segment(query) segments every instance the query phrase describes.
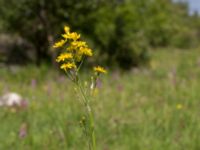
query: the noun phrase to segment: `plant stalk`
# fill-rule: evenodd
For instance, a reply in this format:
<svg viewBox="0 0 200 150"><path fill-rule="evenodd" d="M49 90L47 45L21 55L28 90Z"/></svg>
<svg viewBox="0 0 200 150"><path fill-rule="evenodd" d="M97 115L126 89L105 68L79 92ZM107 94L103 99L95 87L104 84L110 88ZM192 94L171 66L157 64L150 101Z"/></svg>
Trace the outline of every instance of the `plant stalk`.
<svg viewBox="0 0 200 150"><path fill-rule="evenodd" d="M79 81L78 80L77 85L83 98L86 109L86 111L89 121L89 149L92 150L96 150L96 139L94 127L94 118L91 107L90 108L89 100L84 91Z"/></svg>

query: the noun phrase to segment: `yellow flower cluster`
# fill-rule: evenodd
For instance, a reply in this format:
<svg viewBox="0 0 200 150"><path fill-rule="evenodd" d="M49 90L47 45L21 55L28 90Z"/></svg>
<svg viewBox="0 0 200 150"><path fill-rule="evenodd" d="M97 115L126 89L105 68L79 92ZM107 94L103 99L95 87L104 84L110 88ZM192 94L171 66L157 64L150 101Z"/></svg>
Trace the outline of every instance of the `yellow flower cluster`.
<svg viewBox="0 0 200 150"><path fill-rule="evenodd" d="M102 67L98 66L93 68L95 72L100 73L107 73L107 71Z"/></svg>
<svg viewBox="0 0 200 150"><path fill-rule="evenodd" d="M77 68L75 67L77 66L73 63L66 63L62 64L60 68L66 71L67 71L67 69Z"/></svg>
<svg viewBox="0 0 200 150"><path fill-rule="evenodd" d="M58 62L64 61L68 59L72 59L73 58L71 53L63 53L59 55L56 60Z"/></svg>
<svg viewBox="0 0 200 150"><path fill-rule="evenodd" d="M65 41L63 40L56 42L53 47L56 48L62 47L65 43Z"/></svg>
<svg viewBox="0 0 200 150"><path fill-rule="evenodd" d="M80 67L77 67L78 62L82 61L85 56L91 57L93 54L92 50L89 48L86 42L80 40L81 35L75 32L70 32L70 28L67 26L65 26L64 29L65 34L62 34L62 39L54 44L53 47L56 48L62 48L66 51L62 53L57 57L56 61L60 63L60 62L62 63L60 67L62 69L66 71L71 69L75 69ZM94 68L94 71L100 73L106 73L106 71L105 69L98 66Z"/></svg>

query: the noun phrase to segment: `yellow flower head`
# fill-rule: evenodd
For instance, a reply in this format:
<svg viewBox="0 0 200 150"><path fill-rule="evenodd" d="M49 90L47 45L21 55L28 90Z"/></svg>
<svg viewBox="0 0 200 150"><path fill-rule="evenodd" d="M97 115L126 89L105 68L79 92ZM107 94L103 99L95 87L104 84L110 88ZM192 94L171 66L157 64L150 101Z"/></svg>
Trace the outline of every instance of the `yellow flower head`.
<svg viewBox="0 0 200 150"><path fill-rule="evenodd" d="M92 56L93 54L91 49L86 47L81 47L80 49L80 53L87 56Z"/></svg>
<svg viewBox="0 0 200 150"><path fill-rule="evenodd" d="M87 42L81 41L76 41L78 42L77 45L79 47L87 47L89 46L85 43Z"/></svg>
<svg viewBox="0 0 200 150"><path fill-rule="evenodd" d="M62 34L62 37L65 39L69 39L69 35L67 34Z"/></svg>
<svg viewBox="0 0 200 150"><path fill-rule="evenodd" d="M87 42L79 41L73 41L72 43L71 41L71 46L75 47L74 48L87 47L88 47L86 43Z"/></svg>
<svg viewBox="0 0 200 150"><path fill-rule="evenodd" d="M64 29L65 33L69 33L70 32L70 28L67 26L65 26Z"/></svg>
<svg viewBox="0 0 200 150"><path fill-rule="evenodd" d="M69 38L75 41L79 39L80 38L80 34L75 33L77 32L73 32L69 34Z"/></svg>
<svg viewBox="0 0 200 150"><path fill-rule="evenodd" d="M54 48L58 48L63 46L64 45L66 41L65 40L61 40L57 42L53 45Z"/></svg>
<svg viewBox="0 0 200 150"><path fill-rule="evenodd" d="M73 57L71 53L63 53L59 55L56 60L58 62L64 61L68 59L72 59Z"/></svg>
<svg viewBox="0 0 200 150"><path fill-rule="evenodd" d="M66 64L62 64L60 68L66 71L69 69L76 68L76 65L73 63L64 63Z"/></svg>
<svg viewBox="0 0 200 150"><path fill-rule="evenodd" d="M178 104L177 103L176 108L180 110L181 108L182 110L183 106L182 104Z"/></svg>
<svg viewBox="0 0 200 150"><path fill-rule="evenodd" d="M68 26L64 26L64 34L62 34L63 39L56 43L55 43L53 47L55 48L62 47L66 50L64 53L59 54L59 55L56 59L57 62L63 62L60 67L62 69L66 71L70 69L75 69L75 71L78 71L80 69L76 70L77 66L82 59L83 61L83 56L92 56L93 54L92 50L88 47L87 43L79 39L81 35L75 32L70 32L70 28ZM98 66L93 68L94 70L97 74L98 75L101 73L107 73L107 71L102 67ZM63 46L66 45L66 48Z"/></svg>
<svg viewBox="0 0 200 150"><path fill-rule="evenodd" d="M77 32L71 32L73 33L67 32L69 33L62 34L62 37L66 39L70 39L74 41L78 40L79 38L80 40L80 34L75 33Z"/></svg>
<svg viewBox="0 0 200 150"><path fill-rule="evenodd" d="M103 67L97 66L98 67L94 67L93 70L98 73L107 73L107 72Z"/></svg>

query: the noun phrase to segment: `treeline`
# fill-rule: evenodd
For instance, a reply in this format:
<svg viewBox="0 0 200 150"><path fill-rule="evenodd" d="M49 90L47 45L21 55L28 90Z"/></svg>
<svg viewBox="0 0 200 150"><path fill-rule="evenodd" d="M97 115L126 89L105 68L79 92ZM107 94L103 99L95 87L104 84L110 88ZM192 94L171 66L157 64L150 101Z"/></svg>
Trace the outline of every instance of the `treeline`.
<svg viewBox="0 0 200 150"><path fill-rule="evenodd" d="M198 46L199 34L199 27L200 23L198 15L189 15L188 6L186 3L180 2L175 3L170 0L87 0L8 0L0 0L0 25L1 33L18 36L28 42L32 47L32 52L35 58L34 62L39 65L44 61L50 62L55 59L56 51L52 50L52 44L58 39L58 35L62 33L63 26L68 25L75 31L80 32L82 36L96 52L95 60L90 61L100 61L108 65L118 66L125 69L148 62L149 58L149 50L153 48L162 47L167 47L188 48ZM27 49L23 49L23 50L25 54Z"/></svg>

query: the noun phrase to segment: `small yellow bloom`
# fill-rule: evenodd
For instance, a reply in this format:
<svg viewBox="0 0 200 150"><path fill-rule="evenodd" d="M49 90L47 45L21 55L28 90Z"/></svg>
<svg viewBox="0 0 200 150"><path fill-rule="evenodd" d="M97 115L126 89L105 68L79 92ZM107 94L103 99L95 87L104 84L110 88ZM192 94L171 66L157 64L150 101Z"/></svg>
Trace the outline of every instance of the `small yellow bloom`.
<svg viewBox="0 0 200 150"><path fill-rule="evenodd" d="M180 110L181 108L182 110L183 106L182 104L178 104L177 103L176 108Z"/></svg>
<svg viewBox="0 0 200 150"><path fill-rule="evenodd" d="M70 28L67 26L65 26L64 29L65 33L69 33L70 32Z"/></svg>
<svg viewBox="0 0 200 150"><path fill-rule="evenodd" d="M80 34L75 33L77 32L73 32L69 34L70 39L74 40L75 41L79 39L80 38Z"/></svg>
<svg viewBox="0 0 200 150"><path fill-rule="evenodd" d="M58 48L63 46L64 45L66 41L65 40L61 40L57 42L53 45L54 48Z"/></svg>
<svg viewBox="0 0 200 150"><path fill-rule="evenodd" d="M92 55L92 50L89 48L85 47L81 47L80 49L80 53L85 55L88 56L92 56L93 54Z"/></svg>
<svg viewBox="0 0 200 150"><path fill-rule="evenodd" d="M64 63L66 64L62 64L60 68L66 71L66 70L74 68L76 68L76 65L73 63Z"/></svg>
<svg viewBox="0 0 200 150"><path fill-rule="evenodd" d="M70 37L69 38L69 33L65 34L62 34L62 37L65 39L69 39Z"/></svg>
<svg viewBox="0 0 200 150"><path fill-rule="evenodd" d="M78 41L78 47L87 47L89 46L85 43L87 42L82 41Z"/></svg>
<svg viewBox="0 0 200 150"><path fill-rule="evenodd" d="M73 57L71 53L64 53L60 54L57 58L56 61L59 62L63 61L67 59L71 59Z"/></svg>
<svg viewBox="0 0 200 150"><path fill-rule="evenodd" d="M71 45L75 48L86 47L88 47L86 43L87 42L79 41L74 41L72 43L71 41Z"/></svg>
<svg viewBox="0 0 200 150"><path fill-rule="evenodd" d="M74 41L78 40L80 38L80 34L75 33L77 32L74 32L70 33L62 34L62 37L66 39L72 39Z"/></svg>
<svg viewBox="0 0 200 150"><path fill-rule="evenodd" d="M107 73L107 71L102 67L98 66L93 68L95 72L100 73Z"/></svg>

